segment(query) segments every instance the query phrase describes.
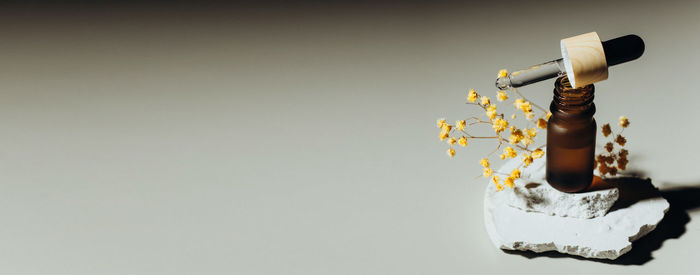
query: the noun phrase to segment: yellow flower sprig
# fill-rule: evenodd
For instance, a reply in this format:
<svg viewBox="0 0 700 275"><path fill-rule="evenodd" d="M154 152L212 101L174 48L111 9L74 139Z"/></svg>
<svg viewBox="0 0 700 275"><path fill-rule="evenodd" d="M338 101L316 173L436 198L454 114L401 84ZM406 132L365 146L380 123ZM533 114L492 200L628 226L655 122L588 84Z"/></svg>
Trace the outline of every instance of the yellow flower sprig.
<svg viewBox="0 0 700 275"><path fill-rule="evenodd" d="M543 145L531 149L539 130L547 130L548 122L552 114L540 106L528 100L515 88L497 91L495 99L499 102L505 102L512 98L515 110L510 117L510 122L499 110L497 105L488 96L479 94L475 89L469 89L466 98L466 104L478 106L484 111L483 116L474 116L456 121L453 125L448 123L445 119L439 119L436 124L440 130L439 139L450 145L446 153L450 158L455 156L455 143L462 147L467 147L470 139L492 139L498 141L495 150L479 161L483 169L482 176L490 179L498 191L502 190L506 187L511 188L515 187L515 180L521 177L520 167L527 167L536 159L544 157ZM603 177L608 174L615 175L619 171L624 170L628 163L628 151L624 149L615 150L616 146L623 147L627 141L622 133L630 124L629 120L624 116L619 119L618 125L623 128L619 133L613 134L611 126L606 123L601 129L605 137L613 139L605 145L605 152L596 156L595 165ZM505 174L493 171L488 157L501 150L505 146L499 156L501 160L515 158L520 156L521 164L509 174ZM493 135L472 135L473 128L479 125L490 126ZM515 126L516 113L520 113L526 120L527 126L520 128ZM500 70L498 76L503 77L508 75L507 70Z"/></svg>
<svg viewBox="0 0 700 275"><path fill-rule="evenodd" d="M457 121L453 124L449 124L445 119L439 119L436 124L440 130L439 139L450 145L446 153L450 158L455 156L455 143L466 148L470 139L492 139L497 141L497 148L479 163L483 168L482 175L493 182L498 190L503 190L505 186L512 188L516 179L520 177L520 167L527 167L536 159L544 156L543 146L531 148L534 143L539 130L547 128L547 122L551 114L541 107L531 102L524 97L514 88L497 91L495 99L499 102L505 102L514 97L513 105L516 109L510 117L510 122L503 113L499 112L498 106L488 96L480 94L474 89L468 90L466 98L466 104L478 106L484 111L483 116L474 116ZM520 157L522 164L508 175L497 176L491 168L488 157L500 150L506 144L499 158L504 159ZM485 125L490 126L493 135L476 135L471 133L477 125ZM517 112L521 112L523 117L527 119L528 126L519 128L514 125ZM507 70L500 70L499 77L508 76ZM539 117L535 111L540 111Z"/></svg>

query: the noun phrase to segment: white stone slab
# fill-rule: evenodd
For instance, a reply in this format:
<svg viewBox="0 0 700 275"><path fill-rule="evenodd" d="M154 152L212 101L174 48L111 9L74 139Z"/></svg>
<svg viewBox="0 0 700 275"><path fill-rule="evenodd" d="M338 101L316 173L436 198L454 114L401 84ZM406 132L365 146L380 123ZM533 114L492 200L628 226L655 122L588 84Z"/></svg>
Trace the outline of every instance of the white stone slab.
<svg viewBox="0 0 700 275"><path fill-rule="evenodd" d="M632 196L636 195L633 189L620 193L620 200L625 202L622 208L612 210L604 216L588 219L554 216L542 213L525 211L509 206L509 200L513 197L507 193L514 191L508 188L498 193L492 183L485 191L484 209L485 226L492 241L497 248L513 250L530 250L535 252L554 251L591 258L600 258L615 259L630 250L632 242L652 231L664 216L669 207L668 202L660 196L648 195L635 199L625 198L625 195ZM541 178L544 174L544 159L539 159L528 168L523 170L521 178ZM518 160L511 160L499 171L509 171L518 165ZM526 181L522 180L516 183L522 186ZM639 191L649 192L648 188Z"/></svg>
<svg viewBox="0 0 700 275"><path fill-rule="evenodd" d="M605 215L619 197L619 192L617 188L612 188L580 193L569 193L561 192L553 188L544 179L521 179L516 181L516 186L511 190L507 190L503 192L508 196L507 201L508 205L524 211L541 213L565 217L586 218L592 218Z"/></svg>

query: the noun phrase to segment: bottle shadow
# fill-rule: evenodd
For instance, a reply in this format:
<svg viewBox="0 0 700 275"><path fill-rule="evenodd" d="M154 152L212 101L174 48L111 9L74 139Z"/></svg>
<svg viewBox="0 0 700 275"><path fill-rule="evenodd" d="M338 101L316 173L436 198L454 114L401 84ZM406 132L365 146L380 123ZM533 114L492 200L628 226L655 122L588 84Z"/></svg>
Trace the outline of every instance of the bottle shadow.
<svg viewBox="0 0 700 275"><path fill-rule="evenodd" d="M668 211L662 220L653 231L633 243L631 251L614 260L602 259L594 259L560 253L555 251L536 253L531 251L503 250L509 254L520 255L529 259L541 257L558 258L573 258L578 260L598 262L617 265L643 265L653 259L652 252L662 247L663 242L669 239L677 239L686 232L685 226L690 220L689 212L700 209L700 183L691 186L677 187L659 190L652 185L651 180L638 177L624 177L613 179L609 179L604 183L592 186L592 190L608 188L612 186L617 187L620 192L620 197L609 212L629 206L641 200L661 196L669 202L670 206Z"/></svg>

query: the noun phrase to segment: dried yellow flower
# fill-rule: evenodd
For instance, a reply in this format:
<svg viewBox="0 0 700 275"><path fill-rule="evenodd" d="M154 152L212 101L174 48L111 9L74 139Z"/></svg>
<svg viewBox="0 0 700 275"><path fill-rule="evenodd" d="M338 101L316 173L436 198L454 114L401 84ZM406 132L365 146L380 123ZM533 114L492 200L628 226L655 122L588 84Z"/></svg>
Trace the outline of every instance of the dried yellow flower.
<svg viewBox="0 0 700 275"><path fill-rule="evenodd" d="M628 127L630 123L627 117L623 116L622 115L619 119L619 125L624 128Z"/></svg>
<svg viewBox="0 0 700 275"><path fill-rule="evenodd" d="M498 114L497 115L497 110L496 105L491 105L487 107L486 113L489 118L490 119L494 119Z"/></svg>
<svg viewBox="0 0 700 275"><path fill-rule="evenodd" d="M511 119L515 119L516 118L516 114L514 112L511 116Z"/></svg>
<svg viewBox="0 0 700 275"><path fill-rule="evenodd" d="M619 144L620 146L624 146L626 143L626 139L622 136L618 134L616 137L615 142Z"/></svg>
<svg viewBox="0 0 700 275"><path fill-rule="evenodd" d="M489 168L490 166L489 160L486 158L484 158L480 160L480 164L485 168Z"/></svg>
<svg viewBox="0 0 700 275"><path fill-rule="evenodd" d="M534 159L536 159L540 158L544 155L544 151L543 150L538 148L539 149L534 150L531 155Z"/></svg>
<svg viewBox="0 0 700 275"><path fill-rule="evenodd" d="M453 138L449 138L447 142L451 145L454 145L457 141L456 139L452 137Z"/></svg>
<svg viewBox="0 0 700 275"><path fill-rule="evenodd" d="M449 148L447 151L447 155L450 157L453 157L455 154L455 150L453 148Z"/></svg>
<svg viewBox="0 0 700 275"><path fill-rule="evenodd" d="M490 99L486 96L482 96L480 100L481 105L486 106L490 105Z"/></svg>
<svg viewBox="0 0 700 275"><path fill-rule="evenodd" d="M495 118L497 119L493 120L493 129L498 133L499 133L505 130L508 126L508 121L505 120L500 118Z"/></svg>
<svg viewBox="0 0 700 275"><path fill-rule="evenodd" d="M511 147L509 146L505 148L504 149L503 154L505 157L506 158L515 158L517 156L517 152Z"/></svg>
<svg viewBox="0 0 700 275"><path fill-rule="evenodd" d="M470 89L470 92L469 90L467 100L470 102L476 102L479 96L474 89Z"/></svg>
<svg viewBox="0 0 700 275"><path fill-rule="evenodd" d="M532 107L530 102L525 102L521 104L520 103L520 108L523 112L528 113L532 112Z"/></svg>
<svg viewBox="0 0 700 275"><path fill-rule="evenodd" d="M451 130L451 125L445 124L443 124L442 129L439 135L440 140L443 141L448 137Z"/></svg>
<svg viewBox="0 0 700 275"><path fill-rule="evenodd" d="M504 185L510 188L513 188L514 186L514 180L516 180L512 177L507 177L504 181Z"/></svg>
<svg viewBox="0 0 700 275"><path fill-rule="evenodd" d="M536 128L532 128L530 129L526 129L526 132L529 137L534 138L537 134L537 130Z"/></svg>
<svg viewBox="0 0 700 275"><path fill-rule="evenodd" d="M496 184L496 187L497 191L501 191L505 189L504 188L503 185L499 184Z"/></svg>
<svg viewBox="0 0 700 275"><path fill-rule="evenodd" d="M608 137L612 132L610 125L610 124L607 123L602 126L602 132L605 137Z"/></svg>
<svg viewBox="0 0 700 275"><path fill-rule="evenodd" d="M621 149L619 152L619 157L624 158L626 158L627 157L629 152L627 152L629 151L625 149Z"/></svg>
<svg viewBox="0 0 700 275"><path fill-rule="evenodd" d="M534 143L534 140L532 138L528 137L524 137L521 141L522 144L526 146L530 145Z"/></svg>
<svg viewBox="0 0 700 275"><path fill-rule="evenodd" d="M456 122L456 128L459 130L463 131L465 129L466 125L466 121L464 120L459 120L457 121Z"/></svg>
<svg viewBox="0 0 700 275"><path fill-rule="evenodd" d="M526 111L525 116L528 120L532 120L535 116L534 112L530 111L531 112L527 112Z"/></svg>
<svg viewBox="0 0 700 275"><path fill-rule="evenodd" d="M526 101L523 100L525 99L519 98L515 100L513 104L514 104L514 106L518 109L520 109L522 104Z"/></svg>
<svg viewBox="0 0 700 275"><path fill-rule="evenodd" d="M537 123L537 127L542 129L546 129L547 127L547 123L549 123L545 120L540 118L541 119L538 119Z"/></svg>
<svg viewBox="0 0 700 275"><path fill-rule="evenodd" d="M449 131L446 131L446 130L444 127L441 132L439 134L440 141L444 141L448 136L449 138Z"/></svg>
<svg viewBox="0 0 700 275"><path fill-rule="evenodd" d="M498 74L499 79L500 78L502 77L506 77L508 74L507 70L505 69L501 69Z"/></svg>
<svg viewBox="0 0 700 275"><path fill-rule="evenodd" d="M524 166L524 167L528 167L533 161L533 158L529 152L526 152L522 154L522 159Z"/></svg>
<svg viewBox="0 0 700 275"><path fill-rule="evenodd" d="M494 184L498 184L500 180L500 177L496 175L494 175L491 180L492 183Z"/></svg>
<svg viewBox="0 0 700 275"><path fill-rule="evenodd" d="M511 177L515 179L516 179L520 178L521 174L521 171L519 169L515 169L511 171L510 177Z"/></svg>
<svg viewBox="0 0 700 275"><path fill-rule="evenodd" d="M491 168L484 168L483 171L483 177L488 178L486 177L490 177L493 173L493 172Z"/></svg>
<svg viewBox="0 0 700 275"><path fill-rule="evenodd" d="M500 101L504 101L508 99L508 98L507 94L503 91L499 91L497 95L497 100Z"/></svg>
<svg viewBox="0 0 700 275"><path fill-rule="evenodd" d="M607 142L604 147L607 152L612 152L614 148L614 144L611 142Z"/></svg>
<svg viewBox="0 0 700 275"><path fill-rule="evenodd" d="M516 144L521 141L524 137L522 131L519 129L513 129L515 130L511 130L511 134L509 137L509 143L512 144Z"/></svg>
<svg viewBox="0 0 700 275"><path fill-rule="evenodd" d="M437 127L439 128L443 128L443 127L446 123L446 119L444 118L440 118L442 119L438 119L437 122Z"/></svg>
<svg viewBox="0 0 700 275"><path fill-rule="evenodd" d="M463 136L459 138L458 142L460 146L465 147L467 146L467 138Z"/></svg>

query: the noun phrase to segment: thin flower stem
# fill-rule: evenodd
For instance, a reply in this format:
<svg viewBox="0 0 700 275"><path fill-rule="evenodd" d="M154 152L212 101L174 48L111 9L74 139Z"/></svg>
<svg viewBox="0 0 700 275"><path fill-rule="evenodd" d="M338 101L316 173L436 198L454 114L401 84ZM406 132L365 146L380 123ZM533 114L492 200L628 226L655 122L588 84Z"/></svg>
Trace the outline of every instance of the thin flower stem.
<svg viewBox="0 0 700 275"><path fill-rule="evenodd" d="M467 131L459 130L464 134L465 134L467 138L478 139L495 139L500 137L498 136L474 136L466 132Z"/></svg>
<svg viewBox="0 0 700 275"><path fill-rule="evenodd" d="M475 122L471 122L469 125L469 126L481 123L488 124L492 124L491 122L485 121L477 121Z"/></svg>
<svg viewBox="0 0 700 275"><path fill-rule="evenodd" d="M495 153L499 151L501 146L502 146L502 144L504 143L500 142L499 143L495 150L494 150L486 156L488 157L492 156Z"/></svg>
<svg viewBox="0 0 700 275"><path fill-rule="evenodd" d="M531 153L532 152L534 151L529 149L526 147L521 146L523 145L517 144L511 144L514 146L518 148ZM506 139L499 136L499 140L503 142L509 143L510 142L506 140Z"/></svg>

